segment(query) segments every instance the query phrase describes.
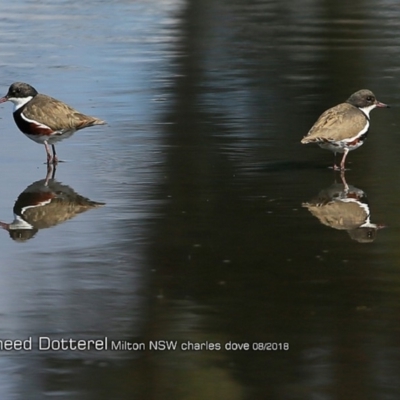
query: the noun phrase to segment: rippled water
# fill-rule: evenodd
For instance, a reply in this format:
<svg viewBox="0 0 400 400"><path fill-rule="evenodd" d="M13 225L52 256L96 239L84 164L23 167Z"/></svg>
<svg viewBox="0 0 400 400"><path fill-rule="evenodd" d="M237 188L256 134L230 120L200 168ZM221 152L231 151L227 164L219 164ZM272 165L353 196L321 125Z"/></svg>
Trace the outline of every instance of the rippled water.
<svg viewBox="0 0 400 400"><path fill-rule="evenodd" d="M76 399L397 399L399 395L399 300L398 243L400 228L397 199L400 191L398 164L400 105L397 83L399 75L398 6L393 2L330 2L234 1L144 1L36 2L27 0L0 6L0 48L2 95L13 81L26 81L41 91L107 121L108 125L85 129L56 147L63 161L46 179L45 150L17 131L9 102L1 105L0 172L0 220L6 229L23 202L42 196L57 195L65 200L30 213L33 231L0 231L0 340L32 340L32 349L17 351L0 350L0 399L42 399L46 397ZM299 143L323 110L344 100L363 86L374 91L379 100L393 106L371 112L371 132L365 145L349 155L345 177L331 171L332 153ZM107 342L108 350L56 350L61 339ZM380 229L359 230L364 211ZM154 349L157 340L176 342L178 350ZM39 337L53 339L53 350L38 350ZM349 194L363 201L356 209L343 200ZM110 348L113 341L122 343L118 349ZM122 349L126 340L135 350ZM91 202L106 203L95 208Z"/></svg>

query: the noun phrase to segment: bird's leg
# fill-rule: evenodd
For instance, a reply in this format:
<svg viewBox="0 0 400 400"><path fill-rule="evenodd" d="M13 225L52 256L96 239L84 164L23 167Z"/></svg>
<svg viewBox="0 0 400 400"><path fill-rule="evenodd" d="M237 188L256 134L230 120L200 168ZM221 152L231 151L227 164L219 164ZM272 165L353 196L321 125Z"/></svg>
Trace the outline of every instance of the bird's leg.
<svg viewBox="0 0 400 400"><path fill-rule="evenodd" d="M55 146L56 145L52 144L53 157L52 162L53 160L53 164L57 164L58 162L58 158L56 154Z"/></svg>
<svg viewBox="0 0 400 400"><path fill-rule="evenodd" d="M47 172L45 180L45 186L48 186L48 183L50 179L53 180L55 176L56 168L56 166L52 164L48 163L47 166Z"/></svg>
<svg viewBox="0 0 400 400"><path fill-rule="evenodd" d="M50 152L49 146L46 140L44 143L46 152L47 154L47 164L50 164L52 162L53 158Z"/></svg>
<svg viewBox="0 0 400 400"><path fill-rule="evenodd" d="M347 193L349 190L349 188L347 182L345 178L345 171L343 170L342 169L340 174L342 182L344 187L344 191Z"/></svg>
<svg viewBox="0 0 400 400"><path fill-rule="evenodd" d="M340 165L340 170L345 171L345 162L347 155L349 151L349 150L345 148L344 151L344 152Z"/></svg>

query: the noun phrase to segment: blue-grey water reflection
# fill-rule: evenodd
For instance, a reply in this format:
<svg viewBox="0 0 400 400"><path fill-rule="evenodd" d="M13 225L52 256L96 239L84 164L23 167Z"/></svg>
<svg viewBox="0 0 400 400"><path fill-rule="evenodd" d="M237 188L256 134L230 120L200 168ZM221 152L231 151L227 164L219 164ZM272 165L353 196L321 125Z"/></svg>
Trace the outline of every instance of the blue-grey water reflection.
<svg viewBox="0 0 400 400"><path fill-rule="evenodd" d="M60 183L55 179L56 167L52 165L48 165L46 177L31 184L20 193L13 207L14 219L11 223L0 222L0 226L7 231L13 240L21 241L25 241L33 238L40 229L50 228L66 221L84 212L104 205L104 203L94 201L80 195L73 190L70 186Z"/></svg>
<svg viewBox="0 0 400 400"><path fill-rule="evenodd" d="M15 81L26 81L42 92L107 121L109 125L90 128L61 143L56 150L64 162L57 167L57 192L68 191L104 205L40 227L31 240L11 240L4 230L0 236L0 340L32 340L33 348L22 351L0 350L0 399L42 399L46 397L76 399L396 399L399 395L399 273L398 160L400 112L397 24L400 10L391 2L315 2L194 0L162 0L66 2L24 0L0 6L1 94ZM393 109L373 114L368 142L351 154L344 179L329 169L331 154L299 142L323 110L345 100L352 93L366 86ZM13 221L13 206L23 192L51 187L41 147L23 137L13 122L11 104L0 106L1 221ZM137 350L102 348L86 350L38 349L39 336L57 343L64 339L129 343ZM178 345L176 350L156 350L153 345L159 340Z"/></svg>

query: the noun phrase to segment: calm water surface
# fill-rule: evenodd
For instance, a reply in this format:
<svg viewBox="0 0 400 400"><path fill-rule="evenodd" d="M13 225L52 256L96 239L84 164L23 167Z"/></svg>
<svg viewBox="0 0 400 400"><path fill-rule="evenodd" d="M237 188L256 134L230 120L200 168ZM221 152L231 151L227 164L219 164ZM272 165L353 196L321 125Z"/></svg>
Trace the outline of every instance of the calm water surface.
<svg viewBox="0 0 400 400"><path fill-rule="evenodd" d="M175 0L63 2L26 0L0 6L1 94L15 81L28 81L41 92L54 96L85 112L107 120L108 126L86 129L56 147L61 160L53 178L46 182L45 150L19 133L13 121L11 103L0 105L0 130L0 221L11 224L17 199L51 190L71 200L45 210L34 231L11 235L5 228L0 231L0 339L32 340L32 350L0 352L0 399L8 399L289 399L398 399L400 392L400 300L399 243L400 236L398 151L400 147L399 42L399 10L394 2L354 1L350 3L300 1L295 4L279 1L183 1ZM364 232L357 227L364 222L339 199L345 195L342 178L327 167L333 162L331 152L298 143L322 111L364 87L372 89L380 100L393 108L373 111L370 136L365 145L349 155L345 183L364 202L360 210L368 210L370 222L386 228ZM49 337L56 344L62 339L109 341L107 351L38 350L38 337ZM178 350L153 350L149 344L159 340L177 342ZM112 341L126 341L143 350L110 349ZM103 206L77 211L77 202L105 202ZM225 344L248 344L250 350L225 350ZM322 202L331 206L314 210L304 206ZM190 346L201 350L181 351L181 345ZM277 343L269 351L263 343Z"/></svg>

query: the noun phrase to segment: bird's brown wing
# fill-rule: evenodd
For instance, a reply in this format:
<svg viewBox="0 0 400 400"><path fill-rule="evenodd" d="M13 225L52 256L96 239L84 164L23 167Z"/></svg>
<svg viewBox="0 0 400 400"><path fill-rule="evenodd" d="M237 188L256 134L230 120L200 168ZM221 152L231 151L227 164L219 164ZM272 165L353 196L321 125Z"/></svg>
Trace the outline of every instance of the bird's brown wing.
<svg viewBox="0 0 400 400"><path fill-rule="evenodd" d="M105 122L97 118L85 115L66 104L56 99L39 93L34 99L34 101L27 107L23 111L24 116L29 119L34 120L49 127L54 131L64 131L69 129L76 130L89 126L94 125L104 124Z"/></svg>
<svg viewBox="0 0 400 400"><path fill-rule="evenodd" d="M309 203L303 203L302 206L308 209L312 215L318 218L321 223L335 229L344 230L355 229L364 224L368 216L365 210L355 202L350 202L332 201L322 206Z"/></svg>
<svg viewBox="0 0 400 400"><path fill-rule="evenodd" d="M367 118L363 112L357 108L347 103L342 103L326 111L321 115L305 137L300 142L304 144L314 142L338 141L351 138L355 136L364 129L367 121Z"/></svg>

